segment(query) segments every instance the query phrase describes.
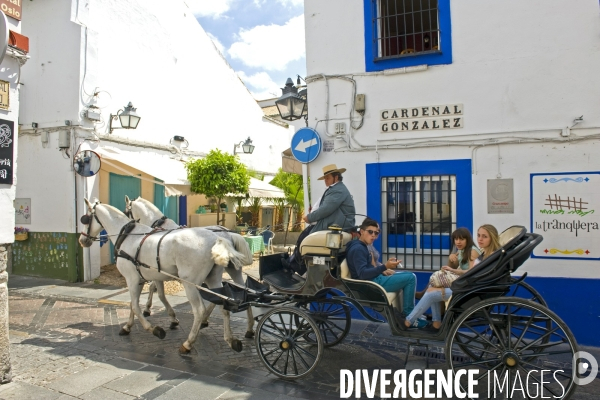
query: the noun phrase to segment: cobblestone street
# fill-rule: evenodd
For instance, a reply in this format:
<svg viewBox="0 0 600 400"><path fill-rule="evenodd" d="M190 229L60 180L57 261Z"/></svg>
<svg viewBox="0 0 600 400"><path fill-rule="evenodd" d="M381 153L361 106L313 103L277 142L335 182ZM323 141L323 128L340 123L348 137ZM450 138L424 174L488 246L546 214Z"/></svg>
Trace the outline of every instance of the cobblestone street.
<svg viewBox="0 0 600 400"><path fill-rule="evenodd" d="M13 280L22 287L10 289L10 329L13 382L0 387L0 399L84 399L177 398L234 399L339 398L339 370L387 368L391 370L425 368L425 358L420 355L421 347L413 347L406 366L404 360L407 349L406 343L391 336L387 325L353 321L353 327L345 342L335 347L326 349L317 370L306 378L291 382L281 380L268 373L257 356L254 339L243 339L246 327L245 313L232 314L232 328L235 335L243 341L244 349L239 353L233 352L223 340L221 312L214 312L208 328L202 330L190 355L178 355L178 348L187 336L193 318L188 303L183 302L175 306L180 325L177 329L169 330L165 339L161 340L142 330L137 320L130 336L119 336L118 332L129 314L128 306L112 299L122 295L123 289L83 284L47 285L33 289L24 287L36 279L18 277ZM600 390L600 379L579 389L573 399L587 399L598 398L594 391ZM429 347L433 354L429 361L431 368L444 368L443 349L437 343ZM156 303L150 320L166 328L169 324L169 319L160 303ZM87 298L68 296L74 289L91 293ZM108 298L93 298L94 291L111 293ZM58 290L64 294L47 295Z"/></svg>

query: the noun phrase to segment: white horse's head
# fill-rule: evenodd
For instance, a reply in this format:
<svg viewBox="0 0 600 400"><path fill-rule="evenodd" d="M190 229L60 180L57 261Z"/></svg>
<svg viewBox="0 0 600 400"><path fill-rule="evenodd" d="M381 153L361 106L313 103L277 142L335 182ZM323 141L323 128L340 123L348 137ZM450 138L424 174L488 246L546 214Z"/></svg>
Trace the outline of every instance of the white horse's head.
<svg viewBox="0 0 600 400"><path fill-rule="evenodd" d="M82 247L90 247L101 232L103 228L96 214L96 207L101 204L98 200L94 200L94 205L84 198L85 202L87 206L87 212L81 217L80 221L85 227L85 232L82 232L79 238L79 242Z"/></svg>
<svg viewBox="0 0 600 400"><path fill-rule="evenodd" d="M79 243L84 247L90 247L98 237L103 228L106 230L110 236L118 235L120 229L131 220L122 212L116 208L110 205L100 203L97 199L93 204L84 198L87 206L87 213L81 217L81 223L85 226L85 230L80 234Z"/></svg>
<svg viewBox="0 0 600 400"><path fill-rule="evenodd" d="M154 204L147 200L143 198L139 197L135 200L131 200L126 196L125 200L126 202L126 213L130 218L141 221L139 222L146 225L151 225L155 221L163 216L163 214ZM128 210L131 213L127 214Z"/></svg>

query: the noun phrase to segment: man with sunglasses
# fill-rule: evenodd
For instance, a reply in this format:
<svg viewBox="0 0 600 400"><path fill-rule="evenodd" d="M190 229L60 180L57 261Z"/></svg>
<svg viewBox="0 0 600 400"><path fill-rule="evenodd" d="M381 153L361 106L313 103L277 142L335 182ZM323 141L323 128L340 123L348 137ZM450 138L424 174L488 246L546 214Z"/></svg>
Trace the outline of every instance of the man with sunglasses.
<svg viewBox="0 0 600 400"><path fill-rule="evenodd" d="M368 249L378 237L380 232L379 224L374 220L367 217L359 227L359 231L360 235L358 240L353 240L346 245L346 258L352 279L369 280L381 285L388 292L400 292L402 289L403 310L397 310L397 314L398 318L402 318L409 314L414 309L414 296L416 284L416 278L414 274L406 271L400 272L393 271L402 261L391 257L384 265L373 259L373 253Z"/></svg>

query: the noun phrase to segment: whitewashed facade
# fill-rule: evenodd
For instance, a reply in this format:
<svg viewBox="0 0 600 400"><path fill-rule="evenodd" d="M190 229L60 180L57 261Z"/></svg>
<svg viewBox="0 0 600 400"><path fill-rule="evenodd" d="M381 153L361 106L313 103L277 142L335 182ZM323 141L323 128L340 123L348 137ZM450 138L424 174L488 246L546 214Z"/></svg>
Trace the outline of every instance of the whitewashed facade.
<svg viewBox="0 0 600 400"><path fill-rule="evenodd" d="M293 131L263 119L262 111L235 73L218 52L184 1L137 0L125 2L110 0L49 0L41 2L24 2L23 32L31 38L31 62L23 68L22 108L19 115L22 145L18 152L24 166L19 171L20 186L16 197L31 199L33 244L43 252L52 251L53 256L39 261L34 254L19 264L20 273L51 276L76 281L98 277L101 260L98 244L82 252L75 241L83 226L78 222L83 210L83 198L107 198L109 173L140 176L142 196L153 198L155 177L164 180L164 176L150 175L140 167L117 164L120 169L105 167L96 177L86 178L75 175L72 166L72 158L77 149L95 149L109 146L129 151L146 152L150 163L166 155L185 158L205 154L215 148L231 153L235 144L251 138L255 147L254 154L241 154L240 158L250 169L275 174L281 163L281 152L287 148ZM126 106L131 101L142 119L136 130L115 129L111 135L107 130L110 116ZM66 149L59 150L59 137L71 139ZM182 146L172 140L175 135L184 137L187 143ZM100 122L86 117L88 112L100 114ZM107 245L102 251L105 264L108 253ZM113 121L113 127L121 128L119 121Z"/></svg>
<svg viewBox="0 0 600 400"><path fill-rule="evenodd" d="M392 224L393 210L389 208L383 192L395 188L396 203L403 184L417 191L420 184L406 183L432 176L447 176L452 183L451 201L453 226L465 226L473 231L486 222L495 225L500 231L512 225L522 225L546 238L517 273L528 272L528 281L541 292L551 307L570 325L581 343L599 345L598 336L586 333L591 325L600 330L597 287L600 279L600 193L595 182L599 182L600 116L600 8L597 1L538 0L497 2L473 0L456 1L438 0L440 38L437 50L386 58L377 43L381 0L305 0L309 125L334 146L334 151L322 153L309 167L314 178L327 163L347 168L344 181L355 198L357 211L384 222L384 237L378 242L384 253L397 251ZM354 94L366 94L364 116L353 110ZM580 297L591 300L575 307L564 298ZM323 192L322 182L312 179L312 193ZM344 122L347 133L335 135L334 124ZM419 273L419 288L424 286L428 273ZM406 266L427 270L427 265L407 262ZM496 192L497 200L488 195L488 182ZM412 210L423 220L427 210ZM448 250L438 244L438 254ZM395 109L398 119L390 120ZM556 215L561 205L564 212Z"/></svg>

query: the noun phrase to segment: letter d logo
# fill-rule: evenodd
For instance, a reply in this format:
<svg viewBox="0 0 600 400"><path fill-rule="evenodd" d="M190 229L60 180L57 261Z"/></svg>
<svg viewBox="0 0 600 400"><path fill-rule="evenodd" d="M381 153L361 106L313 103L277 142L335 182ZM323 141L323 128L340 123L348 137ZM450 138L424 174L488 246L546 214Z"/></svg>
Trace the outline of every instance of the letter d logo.
<svg viewBox="0 0 600 400"><path fill-rule="evenodd" d="M573 379L576 384L581 386L586 385L590 383L596 378L598 371L598 363L594 356L587 352L583 351L579 351L574 354L573 359ZM591 370L590 374L586 377L580 377L586 373L591 364Z"/></svg>

